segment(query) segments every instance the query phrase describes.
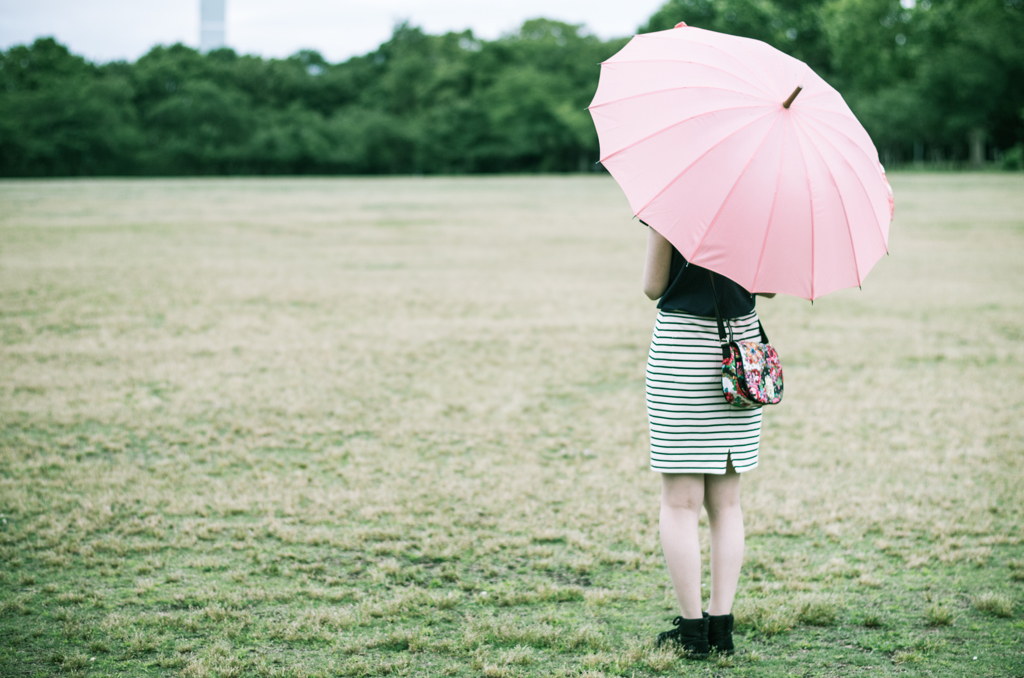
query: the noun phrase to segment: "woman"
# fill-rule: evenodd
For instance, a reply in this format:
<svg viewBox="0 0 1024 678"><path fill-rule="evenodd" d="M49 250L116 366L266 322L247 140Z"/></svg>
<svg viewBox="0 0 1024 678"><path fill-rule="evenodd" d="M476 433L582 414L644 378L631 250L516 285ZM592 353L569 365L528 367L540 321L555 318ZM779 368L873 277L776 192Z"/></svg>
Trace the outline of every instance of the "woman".
<svg viewBox="0 0 1024 678"><path fill-rule="evenodd" d="M714 285L707 270L688 263L663 236L649 228L643 290L650 299L661 299L647 367L647 398L651 437L651 469L662 474L660 529L662 547L682 614L673 620L675 628L658 635L658 644L674 643L694 656L704 656L711 650L732 654L733 603L744 552L744 530L739 498L739 474L757 467L762 409L737 409L726 403L722 392L720 342L715 314L715 294L722 315L736 340L759 339L758 319L754 309L754 296L727 278L713 273ZM711 594L707 611L701 609L701 558L697 525L702 505L707 509L711 531Z"/></svg>

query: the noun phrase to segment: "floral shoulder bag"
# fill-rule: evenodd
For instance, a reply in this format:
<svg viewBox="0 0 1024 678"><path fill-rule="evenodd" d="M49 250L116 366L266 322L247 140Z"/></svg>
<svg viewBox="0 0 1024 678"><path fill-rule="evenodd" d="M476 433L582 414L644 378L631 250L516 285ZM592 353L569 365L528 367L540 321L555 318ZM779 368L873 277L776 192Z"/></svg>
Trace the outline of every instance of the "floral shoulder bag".
<svg viewBox="0 0 1024 678"><path fill-rule="evenodd" d="M723 359L722 364L722 383L725 400L736 408L751 409L780 403L783 395L783 374L780 360L776 351L770 344L767 336L759 320L760 341L734 341L731 325L727 334L719 306L713 278L709 270Z"/></svg>

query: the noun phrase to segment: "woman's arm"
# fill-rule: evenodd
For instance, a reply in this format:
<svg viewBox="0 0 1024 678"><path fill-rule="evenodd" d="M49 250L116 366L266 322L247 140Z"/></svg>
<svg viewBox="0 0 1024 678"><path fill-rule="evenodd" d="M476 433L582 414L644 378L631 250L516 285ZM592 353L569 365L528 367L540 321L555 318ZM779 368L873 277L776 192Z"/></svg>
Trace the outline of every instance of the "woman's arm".
<svg viewBox="0 0 1024 678"><path fill-rule="evenodd" d="M660 298L665 292L668 287L672 256L672 245L653 228L648 228L647 249L643 280L643 291L652 300Z"/></svg>

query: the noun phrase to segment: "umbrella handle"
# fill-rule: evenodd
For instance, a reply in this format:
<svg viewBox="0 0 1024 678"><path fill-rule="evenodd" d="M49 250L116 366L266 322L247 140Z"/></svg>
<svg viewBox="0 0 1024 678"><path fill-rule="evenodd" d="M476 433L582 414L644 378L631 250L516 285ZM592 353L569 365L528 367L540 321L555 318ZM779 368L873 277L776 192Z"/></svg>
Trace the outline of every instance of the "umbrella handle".
<svg viewBox="0 0 1024 678"><path fill-rule="evenodd" d="M795 99L802 90L802 86L797 86L792 93L782 105L784 109L789 109L791 105Z"/></svg>

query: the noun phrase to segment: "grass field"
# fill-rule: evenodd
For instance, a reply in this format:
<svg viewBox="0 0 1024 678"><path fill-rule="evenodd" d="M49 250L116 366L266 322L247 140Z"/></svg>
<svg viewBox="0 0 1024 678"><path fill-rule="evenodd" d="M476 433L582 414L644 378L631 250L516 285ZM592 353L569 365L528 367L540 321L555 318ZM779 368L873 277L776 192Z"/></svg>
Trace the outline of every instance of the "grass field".
<svg viewBox="0 0 1024 678"><path fill-rule="evenodd" d="M653 648L651 639L677 613L657 539L659 478L649 471L642 376L655 310L639 289L645 233L608 177L60 181L0 183L0 667L1 675L362 676L382 675L517 676L1024 676L1024 176L894 173L897 210L889 251L860 290L845 290L814 302L781 297L758 305L786 369L786 401L766 413L759 469L743 478L748 547L737 603L738 655L695 663Z"/></svg>

